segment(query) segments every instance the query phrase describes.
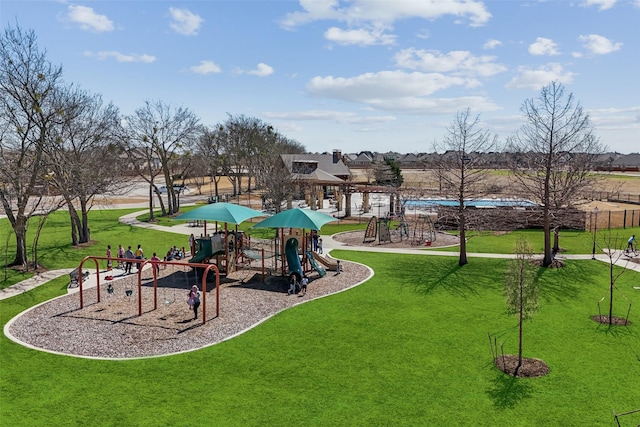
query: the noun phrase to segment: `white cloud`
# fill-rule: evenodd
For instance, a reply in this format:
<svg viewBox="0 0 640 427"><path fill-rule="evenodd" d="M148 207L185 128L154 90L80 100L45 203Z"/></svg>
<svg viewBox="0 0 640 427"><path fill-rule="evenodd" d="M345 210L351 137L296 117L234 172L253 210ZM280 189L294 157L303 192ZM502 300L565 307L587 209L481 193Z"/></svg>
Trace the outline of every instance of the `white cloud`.
<svg viewBox="0 0 640 427"><path fill-rule="evenodd" d="M256 69L247 71L247 74L254 75L261 77L269 76L270 75L274 73L274 69L270 66L266 64L262 63L259 63Z"/></svg>
<svg viewBox="0 0 640 427"><path fill-rule="evenodd" d="M287 29L291 29L312 22L322 20L333 20L350 23L352 26L358 23L363 24L369 24L375 27L388 27L398 20L416 18L434 20L443 16L450 15L460 18L467 18L471 26L483 26L491 17L483 2L472 0L457 0L385 1L353 0L343 7L338 0L299 0L302 10L287 14L280 22L281 26Z"/></svg>
<svg viewBox="0 0 640 427"><path fill-rule="evenodd" d="M384 71L376 73L368 73L349 78L326 76L328 77L313 77L306 86L307 91L313 95L357 102L369 103L379 99L386 99L395 97L414 96L425 96L452 86L462 86L468 81L460 77L451 77L436 73L422 73L418 72L408 73L401 71Z"/></svg>
<svg viewBox="0 0 640 427"><path fill-rule="evenodd" d="M582 6L587 7L594 6L598 6L600 11L612 8L617 2L617 0L585 0L582 4Z"/></svg>
<svg viewBox="0 0 640 427"><path fill-rule="evenodd" d="M170 22L170 26L176 33L184 35L196 35L200 27L204 21L199 15L193 13L187 9L182 9L171 7L170 6L169 11L172 21Z"/></svg>
<svg viewBox="0 0 640 427"><path fill-rule="evenodd" d="M264 63L259 63L254 70L249 70L237 68L233 71L234 74L239 75L245 74L254 75L260 77L265 77L274 74L274 68Z"/></svg>
<svg viewBox="0 0 640 427"><path fill-rule="evenodd" d="M372 31L364 29L350 30L345 30L335 27L331 27L326 31L324 35L327 40L343 45L359 45L363 46L376 45L391 45L395 43L396 36L387 34L383 34L381 30L374 30Z"/></svg>
<svg viewBox="0 0 640 427"><path fill-rule="evenodd" d="M100 60L106 60L110 58L114 58L117 62L136 63L151 63L155 61L156 57L151 55L145 54L125 54L115 51L98 51L100 52L85 51L84 56L90 57L94 57Z"/></svg>
<svg viewBox="0 0 640 427"><path fill-rule="evenodd" d="M202 60L199 65L193 66L189 68L193 73L205 75L215 73L219 73L222 71L220 67L212 61L208 60Z"/></svg>
<svg viewBox="0 0 640 427"><path fill-rule="evenodd" d="M559 51L557 49L557 44L550 39L541 37L538 37L535 42L530 45L528 50L531 55L559 55Z"/></svg>
<svg viewBox="0 0 640 427"><path fill-rule="evenodd" d="M605 37L594 34L589 35L581 35L579 38L580 41L584 42L584 47L592 53L600 55L608 54L618 50L622 47L622 43L615 43Z"/></svg>
<svg viewBox="0 0 640 427"><path fill-rule="evenodd" d="M114 31L114 26L112 21L108 19L106 15L102 15L95 13L91 7L68 5L68 18L73 22L79 24L80 28L84 30L88 30L98 32Z"/></svg>
<svg viewBox="0 0 640 427"><path fill-rule="evenodd" d="M591 110L589 111L590 117L593 123L599 130L604 129L640 129L640 107L631 107L629 108L619 108L599 109Z"/></svg>
<svg viewBox="0 0 640 427"><path fill-rule="evenodd" d="M436 73L430 73L395 71L385 71L376 73L368 73L349 78L338 78L330 76L311 78L306 87L307 92L313 96L329 98L356 103L361 103L378 110L414 113L424 113L428 112L436 114L449 113L459 108L463 108L466 102L476 110L485 110L497 108L494 104L483 98L471 96L460 98L429 98L429 96L439 91L454 87L468 87L476 84L476 80Z"/></svg>
<svg viewBox="0 0 640 427"><path fill-rule="evenodd" d="M574 73L565 71L560 64L551 63L536 69L532 69L525 67L521 67L518 71L519 74L512 79L505 87L512 89L520 89L527 88L537 90L553 81L557 81L561 83L568 84L573 82Z"/></svg>
<svg viewBox="0 0 640 427"><path fill-rule="evenodd" d="M269 112L263 113L267 118L296 121L332 121L340 123L357 124L362 124L383 123L395 121L397 117L388 115L382 116L362 116L352 112L331 110L310 110L306 111L286 112L275 113L277 112Z"/></svg>
<svg viewBox="0 0 640 427"><path fill-rule="evenodd" d="M436 72L445 73L449 72L470 75L491 76L507 70L505 66L494 62L495 57L491 56L474 56L470 51L452 51L444 54L436 50L425 51L411 48L402 50L396 54L394 58L398 66L404 68L429 72Z"/></svg>
<svg viewBox="0 0 640 427"><path fill-rule="evenodd" d="M500 41L495 39L488 39L483 46L483 49L488 50L493 49L504 44Z"/></svg>

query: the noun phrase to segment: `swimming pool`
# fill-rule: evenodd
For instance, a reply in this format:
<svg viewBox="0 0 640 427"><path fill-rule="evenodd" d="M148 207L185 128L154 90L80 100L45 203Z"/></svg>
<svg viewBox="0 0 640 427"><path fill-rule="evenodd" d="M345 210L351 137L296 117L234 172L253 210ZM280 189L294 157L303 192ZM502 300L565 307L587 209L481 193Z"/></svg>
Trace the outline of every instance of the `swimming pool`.
<svg viewBox="0 0 640 427"><path fill-rule="evenodd" d="M469 200L465 201L465 205L471 207L478 207L482 208L491 207L533 207L538 206L537 204L528 200L510 199L478 199L476 200ZM418 200L409 200L405 202L405 206L410 209L428 208L438 206L458 206L458 200L442 199L420 199Z"/></svg>

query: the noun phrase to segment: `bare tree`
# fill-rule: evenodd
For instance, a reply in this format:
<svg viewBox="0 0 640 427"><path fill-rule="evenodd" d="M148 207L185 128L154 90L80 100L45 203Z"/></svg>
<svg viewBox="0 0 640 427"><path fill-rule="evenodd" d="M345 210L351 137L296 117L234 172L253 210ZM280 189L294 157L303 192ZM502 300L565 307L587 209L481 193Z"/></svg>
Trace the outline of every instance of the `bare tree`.
<svg viewBox="0 0 640 427"><path fill-rule="evenodd" d="M208 179L210 174L210 161L199 150L200 141L197 150L190 158L190 166L188 170L185 174L185 179L189 179L190 183L194 184L199 195L202 195L202 190Z"/></svg>
<svg viewBox="0 0 640 427"><path fill-rule="evenodd" d="M218 124L212 128L205 128L197 143L196 151L201 157L207 161L208 172L214 185L214 192L215 200L219 200L219 183L224 173L224 155L222 151L222 145L221 140L224 129L222 125Z"/></svg>
<svg viewBox="0 0 640 427"><path fill-rule="evenodd" d="M304 147L300 144L281 135L269 128L267 133L264 137L265 143L262 148L258 163L255 169L257 186L262 190L262 197L265 204L273 207L279 213L282 202L292 197L297 183L293 181L292 174L287 169L281 157L281 154L299 154L304 153Z"/></svg>
<svg viewBox="0 0 640 427"><path fill-rule="evenodd" d="M147 149L147 153L159 162L160 169L164 178L168 197L166 214L172 215L179 211L179 194L174 188L174 181L183 175L184 171L180 162L181 157L189 153L195 145L202 131L198 118L189 110L183 107L175 108L160 101L146 101L144 106L136 110L134 114L126 117L122 141L133 164L139 162L136 158L141 150ZM150 177L141 174L142 178L149 182L151 194L154 184ZM145 171L145 167L140 167L139 172ZM151 163L152 159L147 162Z"/></svg>
<svg viewBox="0 0 640 427"><path fill-rule="evenodd" d="M90 242L90 232L88 214L96 196L117 192L124 180L121 173L122 164L118 160L119 149L116 143L115 132L119 124L118 110L111 104L104 105L100 95L92 95L83 91L70 88L62 90L67 100L64 120L51 131L45 145L45 165L50 174L50 182L60 194L66 203L71 221L72 245Z"/></svg>
<svg viewBox="0 0 640 427"><path fill-rule="evenodd" d="M249 189L251 180L250 177L253 172L257 159L259 147L261 140L261 134L265 129L268 126L258 119L249 117L242 115L235 116L229 115L228 119L220 127L218 131L220 146L224 154L223 158L223 169L232 186L234 195L242 194L242 176L247 175L247 189Z"/></svg>
<svg viewBox="0 0 640 427"><path fill-rule="evenodd" d="M471 112L467 109L456 114L452 123L448 126L446 134L441 143L434 143L434 150L445 153L434 159L433 164L439 180L446 190L454 193L458 204L457 210L460 248L459 265L462 266L468 263L466 245L467 217L467 201L486 194L486 182L488 169L478 166L480 158L477 154L481 152L494 151L497 144L497 138L481 128L479 115L472 117Z"/></svg>
<svg viewBox="0 0 640 427"><path fill-rule="evenodd" d="M543 209L544 251L543 266L548 267L552 262L552 248L550 234L554 210L571 205L586 187L591 185L594 179L591 173L597 156L604 150L596 137L590 123L589 116L571 93L566 96L564 88L560 83L554 82L542 88L538 98L526 100L521 108L526 122L514 136L510 138L508 148L512 153L510 167L520 186L520 192L541 204Z"/></svg>
<svg viewBox="0 0 640 427"><path fill-rule="evenodd" d="M599 248L608 257L609 271L609 296L608 315L605 319L600 313L597 318L600 323L607 323L611 327L615 322L617 324L627 325L627 320L613 316L614 292L617 288L615 285L620 276L626 272L627 268L618 268L616 272L616 265L626 258L622 249L626 244L627 238L621 238L609 230L601 234L602 236L602 245L598 243ZM627 257L625 262L629 263L630 261ZM601 306L599 301L598 306Z"/></svg>
<svg viewBox="0 0 640 427"><path fill-rule="evenodd" d="M517 257L510 263L505 280L505 293L507 306L509 311L518 315L519 340L518 349L518 361L514 374L516 377L523 362L523 326L524 320L537 310L537 293L535 275L535 268L531 262L532 256L532 251L531 247L524 237L520 237L516 242L515 252Z"/></svg>
<svg viewBox="0 0 640 427"><path fill-rule="evenodd" d="M35 33L8 26L0 36L0 201L14 231L16 240L16 255L11 265L27 267L27 252L26 239L28 220L38 208L41 194L37 194L38 187L43 188L46 172L43 168L43 150L50 127L60 121L65 107L58 98L59 92L57 88L61 81L62 69L46 60L46 52L39 50Z"/></svg>

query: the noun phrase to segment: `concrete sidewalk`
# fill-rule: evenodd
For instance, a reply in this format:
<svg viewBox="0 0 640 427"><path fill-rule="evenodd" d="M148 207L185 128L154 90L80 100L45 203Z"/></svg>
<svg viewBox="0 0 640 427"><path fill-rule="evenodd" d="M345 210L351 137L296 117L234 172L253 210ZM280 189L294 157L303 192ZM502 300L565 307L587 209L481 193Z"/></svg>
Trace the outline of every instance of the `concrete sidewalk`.
<svg viewBox="0 0 640 427"><path fill-rule="evenodd" d="M425 249L393 248L387 248L382 245L378 247L371 247L349 246L338 241L333 238L323 240L323 250L327 253L333 249L382 253L409 254L428 256L439 256L458 257L460 253ZM10 287L0 290L0 300L12 297L28 291L58 277L69 274L74 268L54 270L35 275L31 278L18 283ZM193 235L200 238L204 231L204 227L193 227L186 224L181 224L170 227L141 222L136 219L138 215L145 214L147 210L127 214L118 219L121 223L133 226L180 234L187 236ZM632 262L624 255L616 253L613 258L618 260L614 264L620 267L640 272L640 264ZM468 258L490 258L511 259L516 258L514 254L467 253ZM97 280L94 266L88 266L83 269L90 272L89 277L83 281L83 288L87 289L96 286ZM124 277L124 271L117 269L110 271L100 269L99 274L101 283L105 283L108 275L114 276L114 280ZM592 254L579 254L575 255L564 255L558 256L559 259L574 260L588 260L592 259ZM610 263L609 257L605 254L596 254L596 260L605 263ZM69 288L68 293L78 292L78 288ZM207 226L207 232L213 231L213 224ZM188 252L188 237L183 244ZM148 264L145 268L151 268Z"/></svg>

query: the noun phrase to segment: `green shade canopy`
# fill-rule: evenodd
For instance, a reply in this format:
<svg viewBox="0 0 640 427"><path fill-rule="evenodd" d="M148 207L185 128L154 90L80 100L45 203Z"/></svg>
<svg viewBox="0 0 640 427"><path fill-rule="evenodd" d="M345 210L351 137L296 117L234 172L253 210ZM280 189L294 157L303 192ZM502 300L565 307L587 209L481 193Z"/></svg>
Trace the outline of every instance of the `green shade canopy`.
<svg viewBox="0 0 640 427"><path fill-rule="evenodd" d="M308 209L294 208L281 212L262 221L253 226L255 228L296 228L318 230L326 223L337 220L333 217L324 213Z"/></svg>
<svg viewBox="0 0 640 427"><path fill-rule="evenodd" d="M265 215L264 213L247 207L231 203L220 202L211 204L194 209L188 212L175 217L176 220L196 220L215 221L227 223L239 224L248 219Z"/></svg>

